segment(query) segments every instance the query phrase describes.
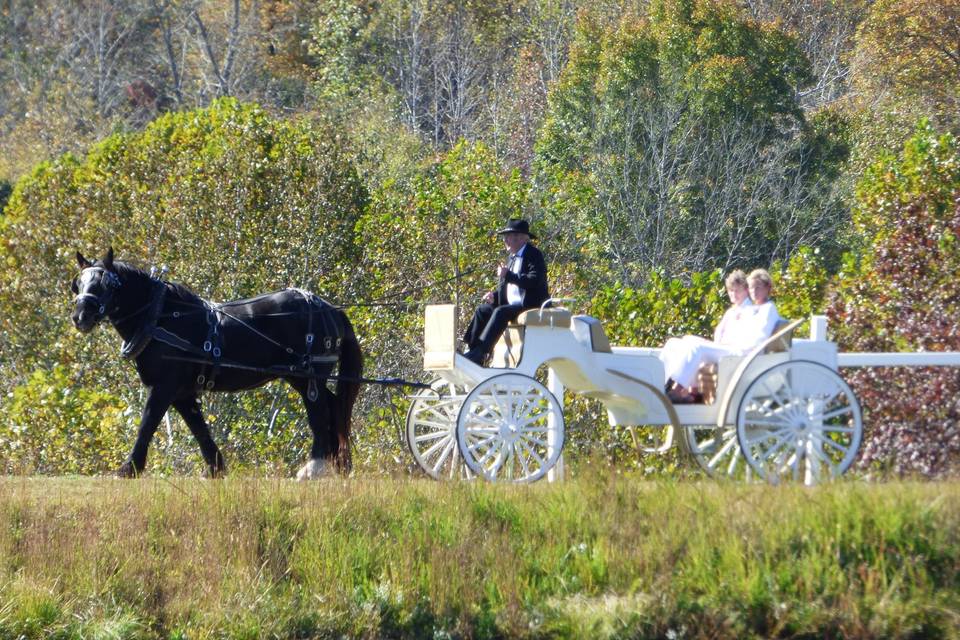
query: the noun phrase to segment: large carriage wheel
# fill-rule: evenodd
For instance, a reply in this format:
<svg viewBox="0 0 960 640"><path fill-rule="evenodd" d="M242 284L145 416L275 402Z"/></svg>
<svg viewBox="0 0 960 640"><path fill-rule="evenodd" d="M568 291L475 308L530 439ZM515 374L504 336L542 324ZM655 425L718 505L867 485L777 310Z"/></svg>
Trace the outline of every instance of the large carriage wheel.
<svg viewBox="0 0 960 640"><path fill-rule="evenodd" d="M749 481L756 479L756 475L741 452L737 437L737 430L734 426L698 425L686 425L680 431L680 445L710 477Z"/></svg>
<svg viewBox="0 0 960 640"><path fill-rule="evenodd" d="M535 379L517 373L507 373L490 378L480 383L468 394L461 407L457 421L457 439L461 454L468 468L474 473L491 481L504 479L516 482L531 482L539 479L555 465L560 456L564 438L564 426L562 410L557 400L547 388Z"/></svg>
<svg viewBox="0 0 960 640"><path fill-rule="evenodd" d="M437 379L430 383L431 389L422 389L414 395L406 419L406 441L414 458L423 471L434 479L451 478L469 478L473 476L465 465L457 447L456 432L457 419L466 391L465 387L448 382L443 379Z"/></svg>
<svg viewBox="0 0 960 640"><path fill-rule="evenodd" d="M752 468L763 478L774 483L786 478L811 484L840 475L850 467L857 453L862 437L862 419L859 403L847 383L834 371L820 364L806 361L792 361L779 364L763 372L747 387L739 408L737 418L737 435L740 446Z"/></svg>

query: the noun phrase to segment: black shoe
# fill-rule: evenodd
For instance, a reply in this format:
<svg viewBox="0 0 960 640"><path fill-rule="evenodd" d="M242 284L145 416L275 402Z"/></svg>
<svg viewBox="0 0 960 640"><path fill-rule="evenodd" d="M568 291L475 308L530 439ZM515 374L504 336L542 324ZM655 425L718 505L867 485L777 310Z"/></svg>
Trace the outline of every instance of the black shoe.
<svg viewBox="0 0 960 640"><path fill-rule="evenodd" d="M469 350L463 354L465 358L478 365L482 366L483 360L485 355L481 349L475 348Z"/></svg>

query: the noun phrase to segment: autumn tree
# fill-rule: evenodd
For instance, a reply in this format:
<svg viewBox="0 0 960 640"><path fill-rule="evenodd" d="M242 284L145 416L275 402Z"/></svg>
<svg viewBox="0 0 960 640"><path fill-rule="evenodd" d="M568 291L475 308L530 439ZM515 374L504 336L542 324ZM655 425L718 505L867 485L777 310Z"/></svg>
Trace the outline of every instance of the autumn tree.
<svg viewBox="0 0 960 640"><path fill-rule="evenodd" d="M577 244L592 264L613 265L609 275L625 283L639 283L651 269L662 268L669 275L743 263L762 263L789 256L797 246L827 243L844 214L830 189L842 151L820 128L843 127L830 119L806 122L796 92L810 80L809 65L792 38L772 25L751 20L730 3L671 0L653 3L649 16L628 15L613 26L586 13L581 17L567 67L549 98L548 116L537 146L543 198L556 226L573 227Z"/></svg>
<svg viewBox="0 0 960 640"><path fill-rule="evenodd" d="M960 146L951 134L937 135L929 124L923 122L898 157L888 153L872 165L859 185L854 219L866 243L858 260L852 259L839 275L829 308L830 323L842 351L960 351L960 219ZM960 375L953 367L922 369L869 368L853 372L848 376L865 409L865 436L860 466L903 474L937 475L957 470L960 465Z"/></svg>

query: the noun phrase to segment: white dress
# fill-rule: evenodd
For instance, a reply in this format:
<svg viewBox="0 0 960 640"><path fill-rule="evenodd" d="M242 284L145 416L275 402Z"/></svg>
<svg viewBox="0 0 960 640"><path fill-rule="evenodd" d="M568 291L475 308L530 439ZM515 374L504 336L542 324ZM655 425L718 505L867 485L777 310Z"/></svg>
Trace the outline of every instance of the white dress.
<svg viewBox="0 0 960 640"><path fill-rule="evenodd" d="M690 335L668 339L659 356L664 365L665 381L670 379L687 388L694 388L698 369L703 363L716 362L723 356L742 356L761 343L769 337L780 318L774 304L770 301L754 306L748 297L743 303L728 308L716 329L713 341L697 336Z"/></svg>

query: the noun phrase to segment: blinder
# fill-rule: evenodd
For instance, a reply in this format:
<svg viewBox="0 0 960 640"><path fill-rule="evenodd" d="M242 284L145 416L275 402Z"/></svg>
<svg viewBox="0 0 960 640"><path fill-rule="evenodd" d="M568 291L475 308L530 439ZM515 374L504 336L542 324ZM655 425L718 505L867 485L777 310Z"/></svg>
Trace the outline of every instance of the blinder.
<svg viewBox="0 0 960 640"><path fill-rule="evenodd" d="M98 266L84 268L78 278L79 286L76 280L73 285L73 290L78 294L74 297L76 303L89 299L97 306L97 312L94 317L94 323L98 323L112 310L111 306L115 293L119 288L121 284L120 278L113 272ZM102 290L100 296L86 290L93 286L95 274L100 274L99 284Z"/></svg>

